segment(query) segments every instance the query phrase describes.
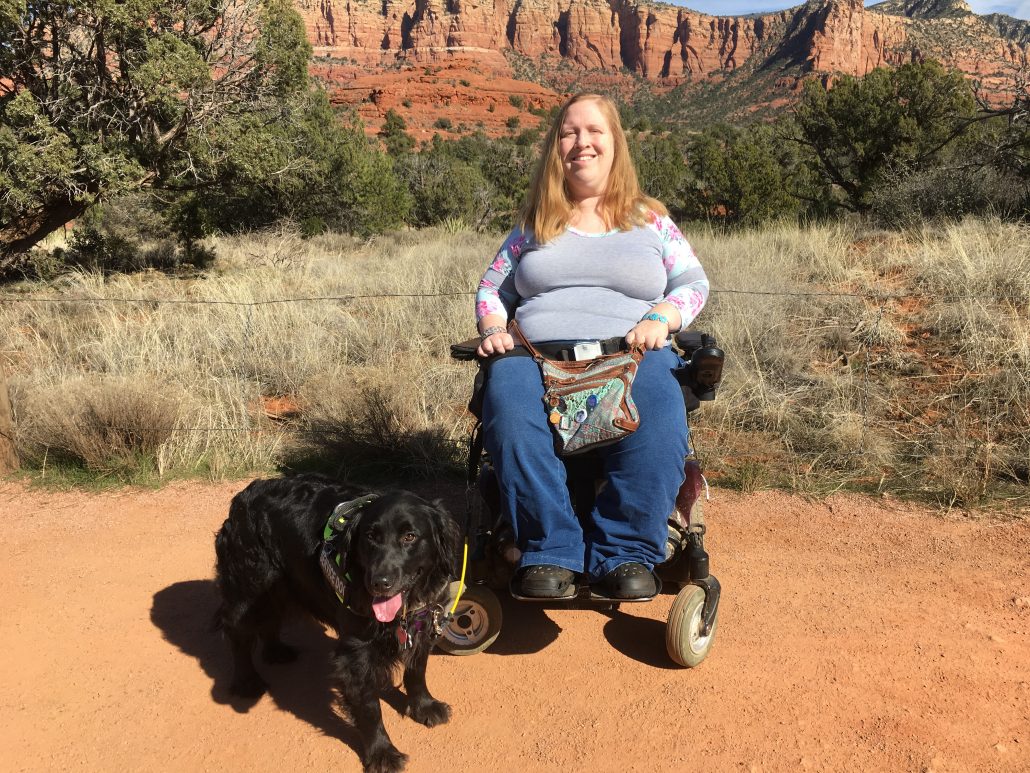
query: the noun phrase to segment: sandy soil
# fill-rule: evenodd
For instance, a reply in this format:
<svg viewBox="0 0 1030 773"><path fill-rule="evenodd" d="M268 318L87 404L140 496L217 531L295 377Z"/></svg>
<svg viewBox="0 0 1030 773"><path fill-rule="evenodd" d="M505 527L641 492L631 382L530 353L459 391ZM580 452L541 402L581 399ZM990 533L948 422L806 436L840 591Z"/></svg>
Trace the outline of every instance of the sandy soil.
<svg viewBox="0 0 1030 773"><path fill-rule="evenodd" d="M400 690L385 696L385 724L413 771L572 771L747 770L1030 771L1030 521L949 516L846 496L816 503L775 493L745 496L715 490L708 507L712 567L724 590L716 643L707 661L693 671L675 667L664 651L664 627L672 596L609 613L588 609L551 609L505 600L505 628L493 649L473 657L433 656L429 667L430 688L454 707L452 723L430 730L400 716ZM213 538L240 483L190 484L153 491L93 494L34 491L15 484L0 485L3 557L0 578L0 770L194 771L359 770L354 731L332 706L325 675L331 640L315 625L299 625L286 634L305 651L297 664L264 668L272 692L244 713L225 694L229 660L222 641L207 628L216 603L212 582Z"/></svg>

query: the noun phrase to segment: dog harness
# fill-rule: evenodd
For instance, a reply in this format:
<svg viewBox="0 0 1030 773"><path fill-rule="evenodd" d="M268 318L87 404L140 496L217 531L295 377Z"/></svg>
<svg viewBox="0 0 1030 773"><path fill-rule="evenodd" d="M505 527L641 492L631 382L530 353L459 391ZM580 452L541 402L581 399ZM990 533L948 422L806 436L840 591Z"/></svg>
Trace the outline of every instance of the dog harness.
<svg viewBox="0 0 1030 773"><path fill-rule="evenodd" d="M323 543L320 552L319 561L324 577L337 596L338 600L354 612L348 601L349 584L353 581L343 561L343 557L335 545L335 539L344 530L349 519L367 505L379 498L379 494L368 494L361 497L340 503L334 508L323 531ZM448 612L442 603L428 604L408 611L406 598L403 603L395 633L398 643L404 650L413 647L413 636L428 628L433 641L439 637L452 618L464 589L468 547L466 538L464 549L462 569L458 592L451 608Z"/></svg>
<svg viewBox="0 0 1030 773"><path fill-rule="evenodd" d="M378 494L369 494L364 496L337 504L330 515L323 532L323 542L319 561L324 577L333 589L341 603L347 605L347 586L351 579L343 563L343 557L337 549L334 540L344 529L349 518L357 512L378 498Z"/></svg>

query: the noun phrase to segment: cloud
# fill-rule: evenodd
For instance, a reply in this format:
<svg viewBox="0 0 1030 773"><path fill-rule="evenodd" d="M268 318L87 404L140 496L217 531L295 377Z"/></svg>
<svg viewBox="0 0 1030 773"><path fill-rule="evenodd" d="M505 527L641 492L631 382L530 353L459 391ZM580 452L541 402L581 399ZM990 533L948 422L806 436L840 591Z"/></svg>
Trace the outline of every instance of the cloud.
<svg viewBox="0 0 1030 773"><path fill-rule="evenodd" d="M802 4L800 2L755 2L755 0L672 0L673 4L711 15L730 16L770 12Z"/></svg>
<svg viewBox="0 0 1030 773"><path fill-rule="evenodd" d="M977 13L1001 13L1021 19L1030 20L1030 0L1018 0L1015 2L979 2L971 3ZM978 7L982 5L982 9Z"/></svg>
<svg viewBox="0 0 1030 773"><path fill-rule="evenodd" d="M673 4L712 15L728 16L770 12L802 4L800 0L796 3L789 0L778 2L771 0L672 0ZM1030 0L967 0L974 12L980 14L999 13L1030 21ZM870 5L881 0L866 0L866 5Z"/></svg>

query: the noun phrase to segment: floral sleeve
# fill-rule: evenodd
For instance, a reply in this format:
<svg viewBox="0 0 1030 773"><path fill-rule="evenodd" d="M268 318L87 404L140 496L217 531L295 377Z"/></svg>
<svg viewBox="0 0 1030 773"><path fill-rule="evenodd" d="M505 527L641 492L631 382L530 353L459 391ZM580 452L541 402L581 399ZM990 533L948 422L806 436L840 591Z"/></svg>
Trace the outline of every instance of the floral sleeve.
<svg viewBox="0 0 1030 773"><path fill-rule="evenodd" d="M663 248L662 258L668 279L665 294L662 300L676 306L682 317L681 329L686 328L698 315L705 304L709 294L710 286L705 272L691 246L675 224L668 216L662 216L652 213L651 226L661 237Z"/></svg>
<svg viewBox="0 0 1030 773"><path fill-rule="evenodd" d="M519 297L514 285L514 274L520 258L529 240L529 236L518 227L510 232L480 281L476 295L475 308L477 321L487 314L498 314L510 320L518 304Z"/></svg>

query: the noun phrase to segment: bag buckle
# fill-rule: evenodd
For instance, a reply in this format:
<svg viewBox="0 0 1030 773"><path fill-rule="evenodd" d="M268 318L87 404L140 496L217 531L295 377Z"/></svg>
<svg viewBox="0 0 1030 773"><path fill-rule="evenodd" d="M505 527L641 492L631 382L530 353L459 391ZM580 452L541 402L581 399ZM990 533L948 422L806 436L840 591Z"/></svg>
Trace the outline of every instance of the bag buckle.
<svg viewBox="0 0 1030 773"><path fill-rule="evenodd" d="M601 356L603 352L600 342L593 341L573 345L574 357L577 361L596 358Z"/></svg>

